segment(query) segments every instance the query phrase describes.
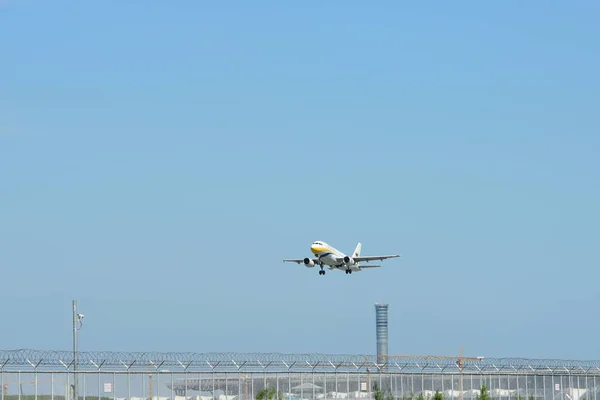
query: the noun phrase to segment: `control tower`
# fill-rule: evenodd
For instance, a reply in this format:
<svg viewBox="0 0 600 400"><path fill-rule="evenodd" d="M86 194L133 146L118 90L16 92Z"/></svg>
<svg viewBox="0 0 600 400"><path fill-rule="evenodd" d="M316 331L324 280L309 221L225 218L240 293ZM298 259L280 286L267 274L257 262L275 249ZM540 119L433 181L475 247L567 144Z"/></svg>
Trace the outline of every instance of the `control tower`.
<svg viewBox="0 0 600 400"><path fill-rule="evenodd" d="M376 316L376 328L377 350L377 364L381 365L387 362L386 356L388 355L388 304L377 303L375 304Z"/></svg>

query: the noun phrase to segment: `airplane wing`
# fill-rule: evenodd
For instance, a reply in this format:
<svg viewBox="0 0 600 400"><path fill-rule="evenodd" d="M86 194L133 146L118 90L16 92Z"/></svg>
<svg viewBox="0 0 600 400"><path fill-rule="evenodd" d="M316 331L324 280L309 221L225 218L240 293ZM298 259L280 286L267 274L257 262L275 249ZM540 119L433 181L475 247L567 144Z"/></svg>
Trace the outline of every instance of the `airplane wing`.
<svg viewBox="0 0 600 400"><path fill-rule="evenodd" d="M295 262L299 264L303 264L304 262L304 258L300 259L284 259L283 262ZM316 265L319 261L319 259L317 258L312 258L312 260Z"/></svg>
<svg viewBox="0 0 600 400"><path fill-rule="evenodd" d="M378 268L382 266L379 265L360 265L359 267L361 270L367 268Z"/></svg>
<svg viewBox="0 0 600 400"><path fill-rule="evenodd" d="M385 255L381 256L361 256L353 258L355 262L368 262L376 260L382 261L386 259L393 258L397 258L401 256L399 255Z"/></svg>

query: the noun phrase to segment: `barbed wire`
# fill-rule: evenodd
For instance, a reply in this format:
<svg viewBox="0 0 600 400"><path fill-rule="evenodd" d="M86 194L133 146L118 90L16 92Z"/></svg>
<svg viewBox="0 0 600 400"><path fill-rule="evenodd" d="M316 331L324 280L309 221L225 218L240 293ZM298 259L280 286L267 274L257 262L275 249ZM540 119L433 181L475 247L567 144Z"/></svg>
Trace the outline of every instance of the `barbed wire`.
<svg viewBox="0 0 600 400"><path fill-rule="evenodd" d="M462 369L459 370L458 356L389 356L385 358L386 362L378 364L376 355L330 354L243 353L139 352L94 351L96 352L77 352L78 371L154 371L159 372L168 369L170 373L181 372L301 372L305 371L318 372L410 372L486 373L533 373L540 372L589 373L600 374L600 361L514 358L489 358L463 357L461 361ZM0 350L0 370L32 370L39 371L60 369L69 371L73 369L74 353L70 351L62 351L23 349L15 350Z"/></svg>

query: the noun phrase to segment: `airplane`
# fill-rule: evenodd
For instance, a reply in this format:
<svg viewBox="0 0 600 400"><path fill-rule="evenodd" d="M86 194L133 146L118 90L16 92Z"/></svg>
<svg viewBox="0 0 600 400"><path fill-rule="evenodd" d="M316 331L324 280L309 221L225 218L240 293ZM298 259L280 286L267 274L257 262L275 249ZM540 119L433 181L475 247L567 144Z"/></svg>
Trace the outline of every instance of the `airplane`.
<svg viewBox="0 0 600 400"><path fill-rule="evenodd" d="M289 259L284 259L283 262L295 262L299 264L303 263L307 268L311 268L316 265L320 265L319 275L325 275L324 265L327 265L330 270L336 269L345 270L346 274L350 274L354 271L360 271L365 268L377 268L381 265L360 265L361 262L367 262L375 260L382 261L386 259L400 257L400 255L368 256L360 256L362 245L359 241L351 257L345 254L336 249L332 246L322 241L314 241L311 246L311 251L317 258Z"/></svg>

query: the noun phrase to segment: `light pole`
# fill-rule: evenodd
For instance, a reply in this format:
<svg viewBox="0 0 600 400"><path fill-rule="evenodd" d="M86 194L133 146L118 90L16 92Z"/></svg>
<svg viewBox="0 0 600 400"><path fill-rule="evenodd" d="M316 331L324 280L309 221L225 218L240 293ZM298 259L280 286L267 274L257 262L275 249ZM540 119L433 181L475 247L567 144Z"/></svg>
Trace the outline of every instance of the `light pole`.
<svg viewBox="0 0 600 400"><path fill-rule="evenodd" d="M82 321L85 315L77 313L77 301L73 299L73 367L74 374L73 391L73 400L78 400L77 386L78 382L77 370L78 368L78 332L82 325Z"/></svg>

